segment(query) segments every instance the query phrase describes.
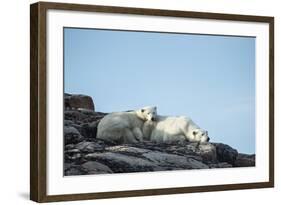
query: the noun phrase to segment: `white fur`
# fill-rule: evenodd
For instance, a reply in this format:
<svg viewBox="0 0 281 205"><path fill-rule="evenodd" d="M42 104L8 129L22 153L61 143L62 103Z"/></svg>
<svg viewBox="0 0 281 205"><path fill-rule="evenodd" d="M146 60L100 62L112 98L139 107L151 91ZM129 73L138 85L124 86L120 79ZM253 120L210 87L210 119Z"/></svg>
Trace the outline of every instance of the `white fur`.
<svg viewBox="0 0 281 205"><path fill-rule="evenodd" d="M143 127L144 139L153 141L159 143L182 143L186 141L195 142L207 142L209 139L207 131L203 130L198 126L189 118L184 116L176 117L161 116L157 116L156 121L146 121Z"/></svg>
<svg viewBox="0 0 281 205"><path fill-rule="evenodd" d="M123 112L119 112L111 113L105 116L100 122L97 129L97 138L102 139L108 141L122 143L136 143L143 140L143 136L142 129L144 122L148 120L152 120L156 117L157 113L156 107L145 107L135 111Z"/></svg>

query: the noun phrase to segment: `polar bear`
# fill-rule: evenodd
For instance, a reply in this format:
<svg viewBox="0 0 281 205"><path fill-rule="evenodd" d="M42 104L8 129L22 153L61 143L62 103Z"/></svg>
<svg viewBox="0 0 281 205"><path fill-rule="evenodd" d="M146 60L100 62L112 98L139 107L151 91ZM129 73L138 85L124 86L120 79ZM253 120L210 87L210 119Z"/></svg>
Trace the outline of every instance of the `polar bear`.
<svg viewBox="0 0 281 205"><path fill-rule="evenodd" d="M156 121L145 121L143 128L144 139L153 141L159 143L177 143L182 144L187 141L192 142L197 142L202 143L207 142L211 139L208 136L208 132L202 129L197 125L189 118L184 116L175 117L171 116L157 116Z"/></svg>
<svg viewBox="0 0 281 205"><path fill-rule="evenodd" d="M143 141L143 137L142 128L145 121L153 121L157 115L157 108L154 106L148 106L138 110L125 112L117 112L111 113L102 118L97 128L97 138L100 139L111 142L123 143L127 143L129 144L138 142Z"/></svg>

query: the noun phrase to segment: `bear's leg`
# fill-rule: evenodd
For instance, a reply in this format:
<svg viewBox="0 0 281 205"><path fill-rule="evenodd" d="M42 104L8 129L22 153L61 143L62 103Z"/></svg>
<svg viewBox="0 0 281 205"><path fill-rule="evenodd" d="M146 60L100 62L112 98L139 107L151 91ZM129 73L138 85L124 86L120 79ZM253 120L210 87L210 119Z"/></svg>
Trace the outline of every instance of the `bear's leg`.
<svg viewBox="0 0 281 205"><path fill-rule="evenodd" d="M162 133L161 135L158 133L153 132L151 135L150 141L158 143L163 143L164 141Z"/></svg>
<svg viewBox="0 0 281 205"><path fill-rule="evenodd" d="M173 137L166 133L163 133L163 141L164 143L169 144L173 143Z"/></svg>
<svg viewBox="0 0 281 205"><path fill-rule="evenodd" d="M164 138L165 132L161 130L157 129L157 126L151 133L150 139L152 142L161 143L165 143L164 140Z"/></svg>
<svg viewBox="0 0 281 205"><path fill-rule="evenodd" d="M124 129L124 134L123 139L124 143L132 144L134 143L138 143L138 141L131 130L127 128Z"/></svg>
<svg viewBox="0 0 281 205"><path fill-rule="evenodd" d="M143 141L143 134L140 128L137 127L133 129L133 133L137 140L141 142Z"/></svg>
<svg viewBox="0 0 281 205"><path fill-rule="evenodd" d="M165 134L163 138L164 142L167 144L185 144L183 143L187 140L186 139L184 135L173 135Z"/></svg>
<svg viewBox="0 0 281 205"><path fill-rule="evenodd" d="M151 140L152 132L155 126L153 122L149 121L146 121L144 124L142 129L143 137L144 140Z"/></svg>
<svg viewBox="0 0 281 205"><path fill-rule="evenodd" d="M177 138L177 143L182 145L186 143L187 141L185 135L178 135Z"/></svg>

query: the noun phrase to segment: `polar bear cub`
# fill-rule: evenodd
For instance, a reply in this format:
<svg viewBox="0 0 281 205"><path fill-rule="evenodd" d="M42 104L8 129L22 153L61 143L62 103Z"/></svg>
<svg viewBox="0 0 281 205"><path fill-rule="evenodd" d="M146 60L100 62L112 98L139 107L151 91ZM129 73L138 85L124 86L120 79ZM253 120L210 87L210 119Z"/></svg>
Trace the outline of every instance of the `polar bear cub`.
<svg viewBox="0 0 281 205"><path fill-rule="evenodd" d="M184 116L177 117L161 116L157 116L156 121L146 121L143 127L144 138L158 143L179 143L181 144L187 141L204 143L202 142L207 142L211 139L208 136L208 132L202 129L197 125L189 118Z"/></svg>
<svg viewBox="0 0 281 205"><path fill-rule="evenodd" d="M142 131L143 125L145 121L150 121L154 120L157 115L157 108L154 106L148 106L138 110L126 112L117 112L111 113L102 118L97 128L97 138L102 139L106 141L121 143L135 143L143 141L143 135Z"/></svg>

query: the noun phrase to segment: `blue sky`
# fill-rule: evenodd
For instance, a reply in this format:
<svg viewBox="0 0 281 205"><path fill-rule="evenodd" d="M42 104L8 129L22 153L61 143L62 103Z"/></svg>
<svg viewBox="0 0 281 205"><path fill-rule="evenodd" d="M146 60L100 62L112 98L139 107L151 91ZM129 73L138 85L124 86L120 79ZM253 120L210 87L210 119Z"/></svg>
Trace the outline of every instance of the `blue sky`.
<svg viewBox="0 0 281 205"><path fill-rule="evenodd" d="M185 115L191 117L199 126L208 131L211 141L226 143L245 153L255 153L255 37L244 37L180 34L122 31L64 28L64 74L65 92L76 94L85 94L92 97L97 111L108 112L136 109L148 105L156 105L160 115Z"/></svg>

